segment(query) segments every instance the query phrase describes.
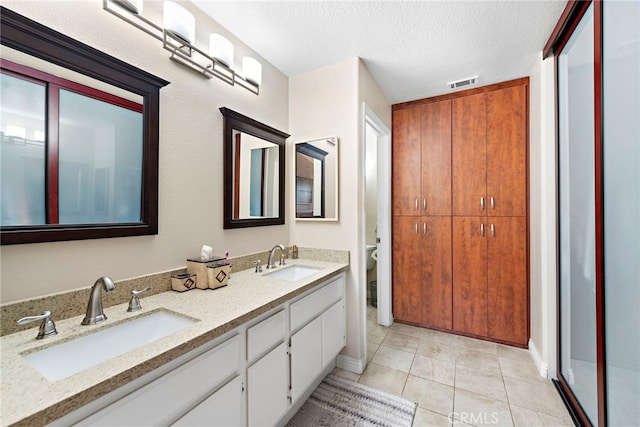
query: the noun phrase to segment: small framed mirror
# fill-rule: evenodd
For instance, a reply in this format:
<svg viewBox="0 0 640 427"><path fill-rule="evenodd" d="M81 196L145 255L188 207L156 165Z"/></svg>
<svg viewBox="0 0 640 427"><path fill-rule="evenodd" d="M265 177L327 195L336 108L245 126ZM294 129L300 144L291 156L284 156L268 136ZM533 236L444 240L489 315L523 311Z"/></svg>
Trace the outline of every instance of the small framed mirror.
<svg viewBox="0 0 640 427"><path fill-rule="evenodd" d="M296 219L301 221L310 220L338 221L338 137L334 136L295 144L295 183L296 205Z"/></svg>
<svg viewBox="0 0 640 427"><path fill-rule="evenodd" d="M223 213L225 229L285 224L284 210L285 142L290 135L222 106L220 110L224 118L224 204Z"/></svg>

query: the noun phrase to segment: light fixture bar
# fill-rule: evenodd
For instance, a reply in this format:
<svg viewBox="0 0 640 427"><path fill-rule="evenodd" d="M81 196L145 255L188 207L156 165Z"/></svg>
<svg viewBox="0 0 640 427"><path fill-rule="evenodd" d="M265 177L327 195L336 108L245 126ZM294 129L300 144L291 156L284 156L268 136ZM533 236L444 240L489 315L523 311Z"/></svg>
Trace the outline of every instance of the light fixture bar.
<svg viewBox="0 0 640 427"><path fill-rule="evenodd" d="M112 0L103 0L103 9L109 12L158 40L163 43L163 48L171 53L170 59L209 78L215 77L233 86L236 84L259 96L259 85L247 80L238 74L231 68L194 45L187 42L146 18L123 7ZM195 53L203 58L204 64L194 60ZM111 5L115 3L115 8Z"/></svg>

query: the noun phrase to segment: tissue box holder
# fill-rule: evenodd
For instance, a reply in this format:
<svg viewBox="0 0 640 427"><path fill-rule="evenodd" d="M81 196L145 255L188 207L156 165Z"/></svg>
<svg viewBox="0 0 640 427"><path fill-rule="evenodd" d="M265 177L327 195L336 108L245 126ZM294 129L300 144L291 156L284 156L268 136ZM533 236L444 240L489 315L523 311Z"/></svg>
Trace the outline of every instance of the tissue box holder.
<svg viewBox="0 0 640 427"><path fill-rule="evenodd" d="M209 288L208 280L207 267L208 263L219 261L223 259L223 257L213 257L215 258L205 259L197 258L187 259L187 272L191 274L195 274L197 277L196 283L196 287L200 289L205 289Z"/></svg>
<svg viewBox="0 0 640 427"><path fill-rule="evenodd" d="M231 264L221 264L217 263L208 265L207 269L208 277L208 286L210 289L214 289L228 285L228 281L231 274Z"/></svg>
<svg viewBox="0 0 640 427"><path fill-rule="evenodd" d="M197 278L196 274L184 273L175 273L171 275L171 286L174 291L182 292L190 290L196 288Z"/></svg>

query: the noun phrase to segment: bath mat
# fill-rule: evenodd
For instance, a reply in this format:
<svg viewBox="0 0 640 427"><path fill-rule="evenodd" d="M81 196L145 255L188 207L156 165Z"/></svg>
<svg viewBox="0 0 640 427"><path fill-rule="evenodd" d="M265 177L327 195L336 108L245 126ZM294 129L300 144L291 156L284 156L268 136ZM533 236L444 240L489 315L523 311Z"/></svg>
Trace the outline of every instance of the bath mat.
<svg viewBox="0 0 640 427"><path fill-rule="evenodd" d="M382 426L394 427L411 426L416 412L417 404L402 398L335 375L330 374L321 383L286 426L293 427Z"/></svg>

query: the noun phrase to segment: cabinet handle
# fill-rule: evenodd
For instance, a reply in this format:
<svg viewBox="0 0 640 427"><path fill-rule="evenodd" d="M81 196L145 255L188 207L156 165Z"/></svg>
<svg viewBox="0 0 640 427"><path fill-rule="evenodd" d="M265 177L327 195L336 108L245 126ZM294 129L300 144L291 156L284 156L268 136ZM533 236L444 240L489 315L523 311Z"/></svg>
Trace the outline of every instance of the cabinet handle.
<svg viewBox="0 0 640 427"><path fill-rule="evenodd" d="M423 223L423 234L426 235L427 229L427 224L425 223Z"/></svg>
<svg viewBox="0 0 640 427"><path fill-rule="evenodd" d="M419 208L418 202L418 198L415 198L415 210L418 210Z"/></svg>
<svg viewBox="0 0 640 427"><path fill-rule="evenodd" d="M483 236L484 238L485 233L485 229L484 224L481 224L480 227L480 232L481 236Z"/></svg>
<svg viewBox="0 0 640 427"><path fill-rule="evenodd" d="M495 209L495 201L494 197L491 197L490 199L490 203L491 209Z"/></svg>
<svg viewBox="0 0 640 427"><path fill-rule="evenodd" d="M491 224L490 228L491 232L491 236L494 237L495 237L495 228L494 224Z"/></svg>
<svg viewBox="0 0 640 427"><path fill-rule="evenodd" d="M485 201L483 196L482 198L481 196L480 201L481 210L484 210L485 208Z"/></svg>
<svg viewBox="0 0 640 427"><path fill-rule="evenodd" d="M418 223L415 223L415 233L417 234L419 233L418 228Z"/></svg>
<svg viewBox="0 0 640 427"><path fill-rule="evenodd" d="M426 198L423 198L423 210L426 210L427 208L427 202Z"/></svg>

